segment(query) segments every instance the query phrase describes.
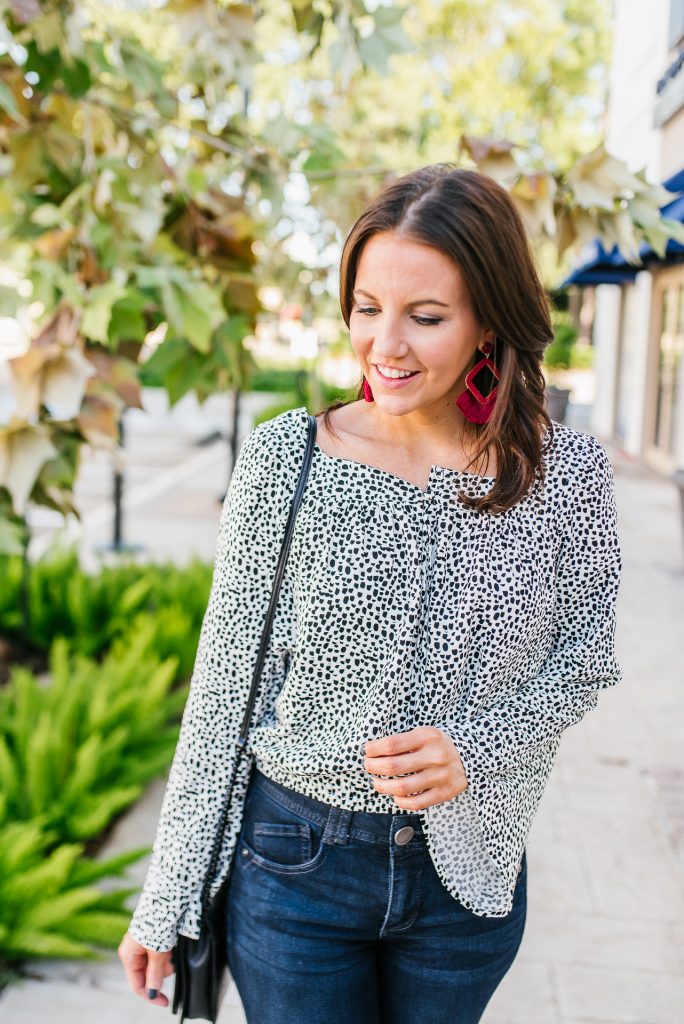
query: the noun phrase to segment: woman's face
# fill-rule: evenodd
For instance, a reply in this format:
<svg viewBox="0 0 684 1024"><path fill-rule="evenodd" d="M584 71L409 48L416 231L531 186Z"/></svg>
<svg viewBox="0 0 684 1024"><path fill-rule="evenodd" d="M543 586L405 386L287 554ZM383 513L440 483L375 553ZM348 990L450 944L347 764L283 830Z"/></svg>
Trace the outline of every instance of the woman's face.
<svg viewBox="0 0 684 1024"><path fill-rule="evenodd" d="M372 236L364 245L357 269L350 320L350 339L361 368L372 389L374 398L380 409L397 414L437 405L457 397L464 388L464 379L479 343L495 337L493 331L484 329L478 322L472 308L467 288L457 265L445 254L431 246L407 239L395 231L385 231ZM388 379L381 374L386 367L414 371L414 376L401 379Z"/></svg>

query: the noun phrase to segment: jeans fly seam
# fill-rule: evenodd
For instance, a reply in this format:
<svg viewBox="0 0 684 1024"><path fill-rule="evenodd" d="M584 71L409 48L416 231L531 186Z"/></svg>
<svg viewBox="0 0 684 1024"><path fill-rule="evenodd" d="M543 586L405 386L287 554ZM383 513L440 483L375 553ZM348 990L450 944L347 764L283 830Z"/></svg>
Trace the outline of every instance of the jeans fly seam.
<svg viewBox="0 0 684 1024"><path fill-rule="evenodd" d="M386 913L379 932L379 938L383 938L383 933L391 912L391 908L394 891L394 857L390 846L389 854L390 864L388 891L388 896Z"/></svg>
<svg viewBox="0 0 684 1024"><path fill-rule="evenodd" d="M388 935L404 931L411 927L417 919L420 910L421 896L421 884L423 873L421 868L416 878L414 887L416 896L415 908L405 923L387 929L385 935Z"/></svg>

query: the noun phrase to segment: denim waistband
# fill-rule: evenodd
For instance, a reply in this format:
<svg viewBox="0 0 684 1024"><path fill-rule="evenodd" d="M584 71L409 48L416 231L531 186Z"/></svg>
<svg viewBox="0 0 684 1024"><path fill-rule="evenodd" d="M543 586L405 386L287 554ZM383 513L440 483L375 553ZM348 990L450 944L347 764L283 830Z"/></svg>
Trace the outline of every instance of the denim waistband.
<svg viewBox="0 0 684 1024"><path fill-rule="evenodd" d="M271 779L254 767L252 782L267 795L285 808L325 828L323 842L345 844L349 838L388 845L393 842L398 831L409 826L414 830L409 845L414 849L418 846L426 846L421 817L417 812L367 812L344 809L298 792Z"/></svg>

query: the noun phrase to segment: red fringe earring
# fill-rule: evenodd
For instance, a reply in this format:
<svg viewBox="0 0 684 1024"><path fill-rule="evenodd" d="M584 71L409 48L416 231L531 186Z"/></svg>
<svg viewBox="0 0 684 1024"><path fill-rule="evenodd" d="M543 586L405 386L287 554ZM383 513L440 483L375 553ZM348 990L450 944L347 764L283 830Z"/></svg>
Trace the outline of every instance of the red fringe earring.
<svg viewBox="0 0 684 1024"><path fill-rule="evenodd" d="M374 399L371 387L364 375L363 380L363 397L366 402L373 402Z"/></svg>
<svg viewBox="0 0 684 1024"><path fill-rule="evenodd" d="M493 349L492 342L486 341L478 349L484 353L483 358L468 372L465 378L465 389L456 400L456 404L461 410L468 421L480 424L487 422L491 416L496 400L498 386L494 386L486 397L482 394L474 383L474 378L483 368L487 367L498 382L500 375L494 362L489 357Z"/></svg>

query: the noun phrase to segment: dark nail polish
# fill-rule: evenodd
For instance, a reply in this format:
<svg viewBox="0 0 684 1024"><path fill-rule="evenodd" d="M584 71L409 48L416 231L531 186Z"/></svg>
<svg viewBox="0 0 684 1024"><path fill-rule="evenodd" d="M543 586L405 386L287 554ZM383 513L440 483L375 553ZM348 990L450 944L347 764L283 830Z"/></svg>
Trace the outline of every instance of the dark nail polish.
<svg viewBox="0 0 684 1024"><path fill-rule="evenodd" d="M148 996L151 1000L156 998L158 994L158 990L153 988L149 988L148 991Z"/></svg>

